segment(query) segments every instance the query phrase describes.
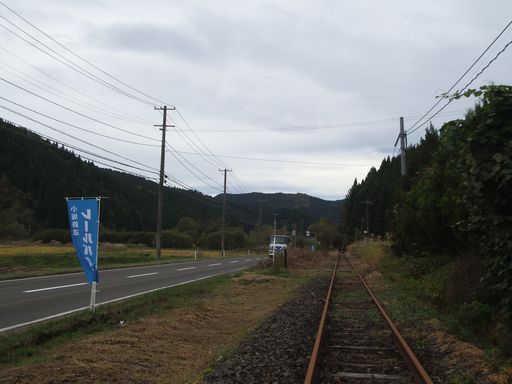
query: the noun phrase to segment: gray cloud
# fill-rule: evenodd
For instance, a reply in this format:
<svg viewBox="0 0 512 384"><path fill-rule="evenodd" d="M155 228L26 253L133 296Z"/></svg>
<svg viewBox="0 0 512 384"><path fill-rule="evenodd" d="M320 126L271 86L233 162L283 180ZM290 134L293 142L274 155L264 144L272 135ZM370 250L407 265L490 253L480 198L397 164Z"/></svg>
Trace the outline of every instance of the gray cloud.
<svg viewBox="0 0 512 384"><path fill-rule="evenodd" d="M487 4L474 0L381 2L369 0L348 3L331 0L282 2L241 0L236 2L213 0L183 2L156 0L150 4L122 0L76 1L53 0L44 3L28 0L17 9L48 32L109 72L152 95L178 106L196 130L262 129L255 133L197 133L212 152L236 156L379 165L383 157L391 155L398 128L398 117L421 114L436 101L435 96L447 89L488 44L505 24L512 10L512 2L500 0ZM245 185L254 190L279 191L299 191L331 198L342 197L355 178L363 179L369 167L328 167L223 159L225 163L237 171ZM150 106L134 103L83 78L0 31L0 43L66 82L114 106L159 124L161 117ZM276 132L271 130L279 127L373 121L394 118L397 123L377 125L341 126L335 129L315 129L303 132ZM79 119L9 88L4 94L34 105L44 111L101 130L106 128ZM510 82L509 51L475 85L489 81ZM149 149L123 145L115 148L118 152L158 166L158 154ZM168 159L169 172L207 193L214 193L174 160ZM197 156L189 156L191 161L215 180L219 179L218 169ZM191 147L173 131L168 137L173 146L189 152ZM158 137L159 133L154 127L129 124L129 128ZM473 101L461 100L449 110L462 110L472 105ZM188 128L174 113L169 114L183 128ZM412 143L421 136L422 128L410 138ZM451 115L433 120L439 126ZM502 38L510 40L512 32ZM489 60L496 50L484 59Z"/></svg>

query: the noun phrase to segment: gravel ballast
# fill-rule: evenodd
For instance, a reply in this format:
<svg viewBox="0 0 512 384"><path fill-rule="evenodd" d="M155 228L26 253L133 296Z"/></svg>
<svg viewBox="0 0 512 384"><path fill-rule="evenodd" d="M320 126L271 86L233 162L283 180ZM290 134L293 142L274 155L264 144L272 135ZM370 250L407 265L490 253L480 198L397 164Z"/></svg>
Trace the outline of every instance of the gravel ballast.
<svg viewBox="0 0 512 384"><path fill-rule="evenodd" d="M284 304L265 321L231 354L218 361L211 372L204 379L203 383L242 383L246 384L257 383L292 383L303 382L315 339L328 281L327 277L311 279L300 291L297 296Z"/></svg>

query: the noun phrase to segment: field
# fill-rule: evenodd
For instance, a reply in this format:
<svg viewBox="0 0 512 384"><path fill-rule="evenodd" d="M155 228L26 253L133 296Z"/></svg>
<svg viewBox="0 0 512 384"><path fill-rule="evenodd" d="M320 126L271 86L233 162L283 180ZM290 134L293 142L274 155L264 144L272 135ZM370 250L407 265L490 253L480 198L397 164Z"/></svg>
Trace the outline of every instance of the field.
<svg viewBox="0 0 512 384"><path fill-rule="evenodd" d="M0 246L0 280L24 277L29 277L63 273L80 272L81 268L72 245L57 245L25 244L21 245L5 244ZM119 245L111 245L107 246L100 246L99 253L99 270L152 264L157 263L155 256L155 250L150 248ZM162 257L158 263L169 263L193 260L195 256L195 250L191 249L186 250L178 249L162 249ZM197 250L197 259L220 257L220 251ZM247 250L242 251L226 251L226 257L234 257L247 254Z"/></svg>

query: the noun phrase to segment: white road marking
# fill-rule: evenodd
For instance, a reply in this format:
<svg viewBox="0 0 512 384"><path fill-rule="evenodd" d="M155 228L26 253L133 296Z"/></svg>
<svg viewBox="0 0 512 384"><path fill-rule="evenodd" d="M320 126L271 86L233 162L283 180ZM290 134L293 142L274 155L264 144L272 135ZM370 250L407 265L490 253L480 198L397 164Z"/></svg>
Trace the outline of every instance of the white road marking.
<svg viewBox="0 0 512 384"><path fill-rule="evenodd" d="M222 265L222 263L215 263L214 264L210 264L207 266L211 267L214 266Z"/></svg>
<svg viewBox="0 0 512 384"><path fill-rule="evenodd" d="M227 272L221 272L219 273L206 276L182 282L177 283L163 287L157 288L134 294L102 302L95 305L99 306L116 302L128 299L149 293L164 289L170 288L195 282L210 278L221 275ZM68 311L56 314L30 321L3 328L0 328L0 333L1 333L18 328L38 323L56 318L78 312L83 310L87 310L91 307L87 306L86 307L82 307Z"/></svg>
<svg viewBox="0 0 512 384"><path fill-rule="evenodd" d="M135 275L127 276L127 278L133 278L147 276L158 274L160 272L151 272L153 273L148 273Z"/></svg>
<svg viewBox="0 0 512 384"><path fill-rule="evenodd" d="M95 304L99 306L116 302L121 301L142 295L164 289L170 288L195 282L210 278L221 275L227 272L221 272L217 274L213 274L206 276L173 284L159 288L157 288L137 293L106 301ZM2 328L0 328L0 333L8 331L22 327L31 325L57 318L81 311L89 309L89 306L86 306L63 312L52 315L34 320ZM243 268L239 268L229 272L231 273L243 270Z"/></svg>
<svg viewBox="0 0 512 384"><path fill-rule="evenodd" d="M236 260L232 260L234 261L230 261L229 263L237 263L240 261Z"/></svg>
<svg viewBox="0 0 512 384"><path fill-rule="evenodd" d="M38 289L23 291L25 293L30 293L44 291L50 290L59 289L77 286L86 285L89 283L77 283L79 284L74 284L59 286L50 287Z"/></svg>
<svg viewBox="0 0 512 384"><path fill-rule="evenodd" d="M197 267L186 267L188 268L182 268L176 270L178 271L182 271L194 269Z"/></svg>

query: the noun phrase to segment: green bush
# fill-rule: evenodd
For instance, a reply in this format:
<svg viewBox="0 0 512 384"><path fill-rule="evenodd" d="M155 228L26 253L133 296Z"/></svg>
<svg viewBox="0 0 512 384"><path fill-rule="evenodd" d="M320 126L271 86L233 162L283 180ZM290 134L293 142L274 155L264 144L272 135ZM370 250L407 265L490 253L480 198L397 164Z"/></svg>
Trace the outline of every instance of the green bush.
<svg viewBox="0 0 512 384"><path fill-rule="evenodd" d="M432 273L424 276L421 280L421 284L424 294L434 303L440 306L446 306L450 305L453 298L452 289L453 289L454 273L453 263L452 265L446 265Z"/></svg>
<svg viewBox="0 0 512 384"><path fill-rule="evenodd" d="M11 223L2 228L0 228L0 238L10 240L19 240L26 239L28 235L28 234L23 225L16 221L16 222Z"/></svg>
<svg viewBox="0 0 512 384"><path fill-rule="evenodd" d="M143 244L150 247L154 244L154 236L155 236L153 232L129 232L123 231L119 232L109 231L100 231L100 242L107 242L119 244Z"/></svg>
<svg viewBox="0 0 512 384"><path fill-rule="evenodd" d="M40 241L44 243L49 243L52 241L57 241L62 243L66 243L71 242L71 238L70 231L66 229L67 230L61 229L46 229L35 234L33 238L36 241Z"/></svg>
<svg viewBox="0 0 512 384"><path fill-rule="evenodd" d="M126 232L104 231L100 231L99 238L100 236L100 242L106 242L118 244L124 244L129 242L131 234L130 232Z"/></svg>
<svg viewBox="0 0 512 384"><path fill-rule="evenodd" d="M488 304L475 300L469 303L465 303L460 307L458 317L460 322L467 327L473 332L478 335L482 335L485 329L487 330L492 321L493 311L492 307Z"/></svg>
<svg viewBox="0 0 512 384"><path fill-rule="evenodd" d="M242 230L238 229L230 229L225 231L225 249L241 249L247 247L248 242L248 238L246 234ZM221 249L221 231L217 231L208 235L207 240L207 245L209 249Z"/></svg>
<svg viewBox="0 0 512 384"><path fill-rule="evenodd" d="M193 246L194 242L193 238L189 234L182 233L173 229L171 230L162 231L161 243L162 247L167 248L190 248Z"/></svg>
<svg viewBox="0 0 512 384"><path fill-rule="evenodd" d="M152 246L153 242L154 244L155 233L151 232L130 232L130 236L128 242L132 244L143 244L147 246Z"/></svg>

